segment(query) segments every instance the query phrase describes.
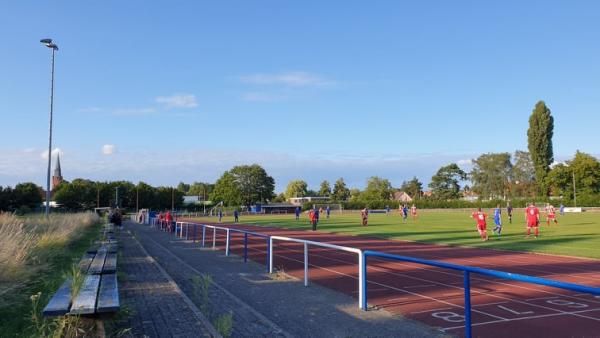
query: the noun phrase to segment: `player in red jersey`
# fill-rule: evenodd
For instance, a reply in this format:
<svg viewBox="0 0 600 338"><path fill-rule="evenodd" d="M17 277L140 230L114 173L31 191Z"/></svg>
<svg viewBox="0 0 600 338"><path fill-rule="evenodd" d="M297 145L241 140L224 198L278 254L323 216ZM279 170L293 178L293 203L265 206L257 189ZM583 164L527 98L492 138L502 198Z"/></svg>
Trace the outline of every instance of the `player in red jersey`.
<svg viewBox="0 0 600 338"><path fill-rule="evenodd" d="M529 203L529 205L525 210L526 221L527 227L527 238L530 236L532 227L535 228L535 238L537 238L539 234L539 220L540 216L539 214L539 210L533 203Z"/></svg>
<svg viewBox="0 0 600 338"><path fill-rule="evenodd" d="M413 220L416 220L418 218L417 209L416 205L414 203L411 208L411 213Z"/></svg>
<svg viewBox="0 0 600 338"><path fill-rule="evenodd" d="M556 219L556 211L553 205L547 203L545 209L547 217L546 218L547 225L549 226L552 220L555 224L559 224L558 223Z"/></svg>
<svg viewBox="0 0 600 338"><path fill-rule="evenodd" d="M486 222L487 214L481 211L481 207L480 209L479 207L477 211L472 213L471 217L476 220L477 224L477 228L479 233L482 240L482 241L486 241L488 240L487 229L486 231L487 224Z"/></svg>

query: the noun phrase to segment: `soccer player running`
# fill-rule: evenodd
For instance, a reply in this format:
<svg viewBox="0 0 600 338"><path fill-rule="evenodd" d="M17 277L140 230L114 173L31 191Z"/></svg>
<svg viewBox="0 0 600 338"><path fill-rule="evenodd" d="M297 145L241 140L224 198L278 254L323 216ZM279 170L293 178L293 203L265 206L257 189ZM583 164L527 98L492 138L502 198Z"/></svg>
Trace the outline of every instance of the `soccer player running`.
<svg viewBox="0 0 600 338"><path fill-rule="evenodd" d="M363 226L367 226L368 224L368 213L369 213L367 208L363 208L365 209L361 210L361 214L362 224Z"/></svg>
<svg viewBox="0 0 600 338"><path fill-rule="evenodd" d="M512 223L512 216L513 208L511 204L509 202L507 205L507 213L509 221L509 223L513 224Z"/></svg>
<svg viewBox="0 0 600 338"><path fill-rule="evenodd" d="M498 204L494 211L494 218L495 228L493 229L493 233L495 233L499 236L501 236L502 226L501 213L501 209L499 204Z"/></svg>
<svg viewBox="0 0 600 338"><path fill-rule="evenodd" d="M559 224L558 223L556 219L556 211L553 205L547 203L545 209L547 217L546 218L547 225L549 226L552 220L555 224Z"/></svg>
<svg viewBox="0 0 600 338"><path fill-rule="evenodd" d="M536 239L539 235L539 209L533 204L535 203L529 203L529 206L525 209L525 213L527 225L527 234L526 238L529 238L531 234L531 227L535 228L535 237Z"/></svg>
<svg viewBox="0 0 600 338"><path fill-rule="evenodd" d="M417 208L415 204L413 204L411 208L411 214L414 221L416 221L418 217L417 212Z"/></svg>
<svg viewBox="0 0 600 338"><path fill-rule="evenodd" d="M317 222L318 220L316 215L315 215L317 211L315 209L311 209L309 212L309 219L311 223L312 227L312 231L316 231L317 229Z"/></svg>
<svg viewBox="0 0 600 338"><path fill-rule="evenodd" d="M408 216L408 207L405 203L402 208L402 216L404 223L406 223Z"/></svg>
<svg viewBox="0 0 600 338"><path fill-rule="evenodd" d="M300 206L297 206L295 210L295 218L297 222L300 218L301 209Z"/></svg>
<svg viewBox="0 0 600 338"><path fill-rule="evenodd" d="M477 228L482 241L486 241L488 240L487 229L486 231L487 225L486 220L487 216L488 215L483 212L482 212L481 208L478 208L477 211L472 213L472 218L476 220L477 224Z"/></svg>
<svg viewBox="0 0 600 338"><path fill-rule="evenodd" d="M330 217L331 209L329 205L326 208L326 218L329 219Z"/></svg>

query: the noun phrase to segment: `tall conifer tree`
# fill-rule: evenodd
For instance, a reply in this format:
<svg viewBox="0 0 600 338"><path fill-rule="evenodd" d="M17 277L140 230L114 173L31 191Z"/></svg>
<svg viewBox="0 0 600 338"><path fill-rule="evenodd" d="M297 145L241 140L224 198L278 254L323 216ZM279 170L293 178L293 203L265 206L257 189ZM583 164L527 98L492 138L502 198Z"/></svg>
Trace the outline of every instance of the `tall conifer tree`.
<svg viewBox="0 0 600 338"><path fill-rule="evenodd" d="M544 101L538 101L529 119L529 128L527 133L528 137L528 147L535 169L536 182L539 188L540 193L544 196L548 194L548 190L546 180L550 167L554 160L553 155L553 147L552 142L554 122L550 110L546 105Z"/></svg>

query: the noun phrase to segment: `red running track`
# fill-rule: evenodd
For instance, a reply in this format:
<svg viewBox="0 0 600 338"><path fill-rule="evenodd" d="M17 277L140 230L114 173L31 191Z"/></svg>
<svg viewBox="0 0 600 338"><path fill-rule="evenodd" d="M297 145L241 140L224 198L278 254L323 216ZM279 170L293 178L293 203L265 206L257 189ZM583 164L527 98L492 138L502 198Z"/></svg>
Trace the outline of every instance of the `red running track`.
<svg viewBox="0 0 600 338"><path fill-rule="evenodd" d="M600 296L581 294L548 287L487 277L471 274L471 292L473 336L490 337L600 337ZM600 260L473 248L457 247L326 233L245 225L213 224L266 234L291 237L389 253L535 276L568 282L600 287ZM390 312L420 321L453 335L464 336L464 307L463 276L462 272L411 263L393 262L370 257L367 271L368 281L368 302L370 308L383 308ZM357 254L319 247L309 247L309 283L316 283L358 298L358 261ZM274 241L274 266L302 280L304 275L303 254L303 244ZM266 259L266 239L249 236L248 247L248 258L265 265ZM243 234L231 232L230 249L232 254L243 255ZM225 231L217 231L217 248L224 249ZM211 229L206 230L206 246L211 246L213 233ZM202 236L200 226L195 237L199 240ZM189 238L193 232L190 227Z"/></svg>

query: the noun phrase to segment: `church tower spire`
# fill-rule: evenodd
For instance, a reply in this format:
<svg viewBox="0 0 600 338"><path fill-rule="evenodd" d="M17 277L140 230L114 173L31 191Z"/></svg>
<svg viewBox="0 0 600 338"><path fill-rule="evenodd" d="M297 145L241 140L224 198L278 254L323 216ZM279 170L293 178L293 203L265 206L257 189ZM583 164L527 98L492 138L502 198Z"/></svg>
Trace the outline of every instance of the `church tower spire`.
<svg viewBox="0 0 600 338"><path fill-rule="evenodd" d="M57 160L56 164L52 178L52 190L56 190L55 189L63 180L60 163L60 157L58 153L57 156Z"/></svg>

